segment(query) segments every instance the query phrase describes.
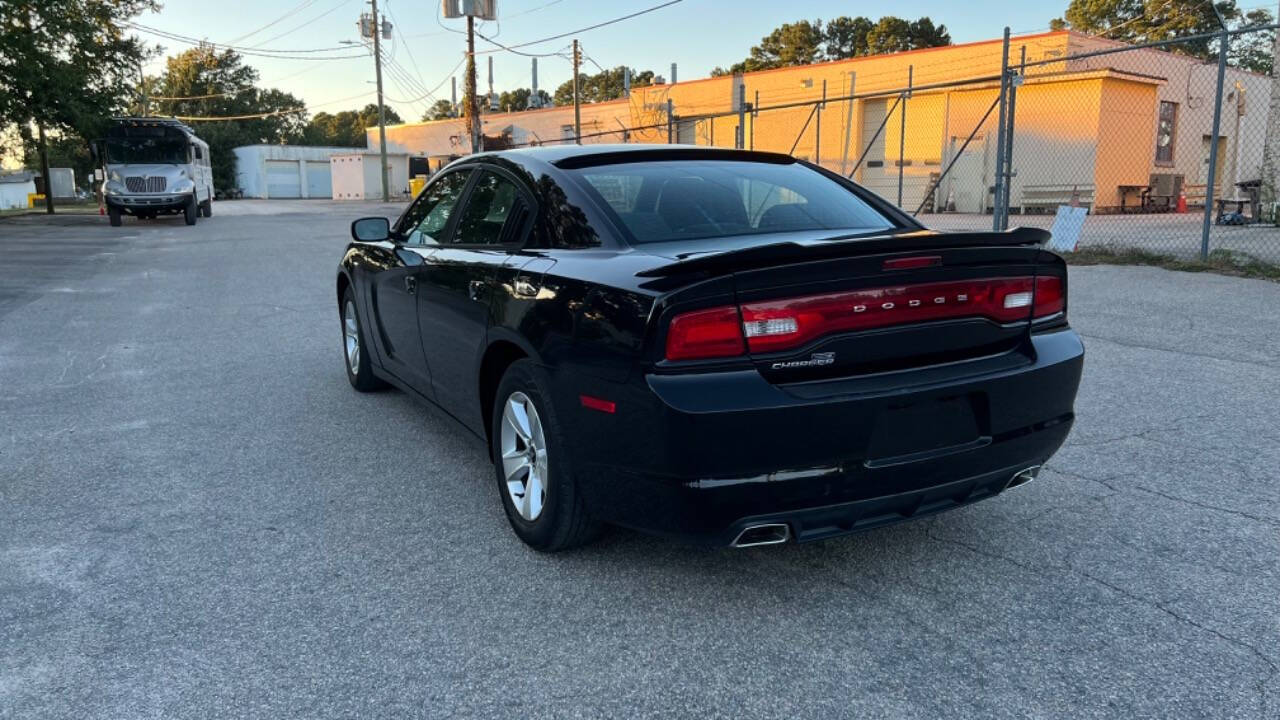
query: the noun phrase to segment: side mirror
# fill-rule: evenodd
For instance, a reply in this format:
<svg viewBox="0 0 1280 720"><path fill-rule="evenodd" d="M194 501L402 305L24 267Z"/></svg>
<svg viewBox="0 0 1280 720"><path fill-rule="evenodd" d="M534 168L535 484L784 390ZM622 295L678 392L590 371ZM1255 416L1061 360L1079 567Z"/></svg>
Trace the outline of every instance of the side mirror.
<svg viewBox="0 0 1280 720"><path fill-rule="evenodd" d="M351 235L356 241L365 242L374 242L385 241L390 238L390 222L384 217L367 217L353 221L351 227Z"/></svg>

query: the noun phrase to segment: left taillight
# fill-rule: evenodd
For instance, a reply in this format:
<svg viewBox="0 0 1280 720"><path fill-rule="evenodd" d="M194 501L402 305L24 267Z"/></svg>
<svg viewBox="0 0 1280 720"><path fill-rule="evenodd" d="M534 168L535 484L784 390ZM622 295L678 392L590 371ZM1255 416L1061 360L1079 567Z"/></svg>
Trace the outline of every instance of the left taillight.
<svg viewBox="0 0 1280 720"><path fill-rule="evenodd" d="M1035 281L1035 289L1033 317L1038 320L1063 312L1065 308L1065 292L1062 278L1054 276L1038 276Z"/></svg>
<svg viewBox="0 0 1280 720"><path fill-rule="evenodd" d="M666 347L666 359L671 360L707 359L738 356L744 353L744 344L741 317L737 306L726 306L683 313L672 319L668 331Z"/></svg>

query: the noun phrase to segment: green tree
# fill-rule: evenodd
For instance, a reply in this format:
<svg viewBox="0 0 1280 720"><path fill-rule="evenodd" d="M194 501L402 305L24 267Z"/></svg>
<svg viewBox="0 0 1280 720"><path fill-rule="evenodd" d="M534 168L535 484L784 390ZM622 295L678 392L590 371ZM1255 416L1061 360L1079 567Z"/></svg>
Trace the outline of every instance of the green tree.
<svg viewBox="0 0 1280 720"><path fill-rule="evenodd" d="M445 119L454 117L454 111L453 104L448 100L442 99L437 101L423 114L422 121L432 121Z"/></svg>
<svg viewBox="0 0 1280 720"><path fill-rule="evenodd" d="M377 104L371 103L360 110L339 112L335 114L320 112L313 116L303 134L303 139L307 144L346 147L368 147L367 132L368 128L376 128L378 123ZM387 124L399 124L405 121L390 106L384 106L384 116Z"/></svg>
<svg viewBox="0 0 1280 720"><path fill-rule="evenodd" d="M500 110L504 112L520 111L530 109L530 101L533 95L531 88L518 88L510 91L505 91L500 94L498 103ZM553 105L552 97L546 91L540 89L538 93L541 108Z"/></svg>
<svg viewBox="0 0 1280 720"><path fill-rule="evenodd" d="M155 0L61 0L57 2L17 2L6 0L0 3L0 124L16 126L26 146L30 143L33 127L43 172L47 171L48 133L55 132L70 137L98 137L110 116L126 108L140 64L149 54L148 48L135 37L126 34L124 22L146 10L158 9ZM47 212L54 212L51 196L46 204Z"/></svg>
<svg viewBox="0 0 1280 720"><path fill-rule="evenodd" d="M1069 29L1131 43L1155 42L1213 32L1221 28L1213 6L1204 0L1071 0L1063 17L1051 20L1051 27L1058 29ZM1168 47L1171 51L1203 58L1212 57L1216 52L1216 41L1202 39ZM1241 16L1234 0L1221 0L1214 4L1226 20L1231 21Z"/></svg>
<svg viewBox="0 0 1280 720"><path fill-rule="evenodd" d="M749 57L726 68L718 67L712 70L712 76L789 66L810 64L816 62L887 53L952 44L945 25L935 25L928 16L911 21L893 16L886 16L873 23L869 18L841 16L825 23L820 20L784 24L762 39L760 44L751 48Z"/></svg>
<svg viewBox="0 0 1280 720"><path fill-rule="evenodd" d="M581 102L586 103L600 102L624 97L624 69L622 65L593 75L579 74ZM573 87L572 80L567 80L558 87L553 96L553 100L556 105L573 105ZM653 85L656 75L650 70L638 71L631 69L631 88Z"/></svg>
<svg viewBox="0 0 1280 720"><path fill-rule="evenodd" d="M155 85L158 93L150 109L154 114L186 117L202 139L209 143L215 186L220 189L235 188L235 160L232 150L238 146L253 144L279 144L301 141L307 137L306 109L300 99L282 90L257 88L258 72L245 64L239 53L201 45L168 58L165 70Z"/></svg>
<svg viewBox="0 0 1280 720"><path fill-rule="evenodd" d="M1229 60L1231 64L1246 70L1269 76L1273 74L1275 30L1268 30L1241 34L1233 37L1229 51ZM1244 26L1267 25L1274 23L1274 17L1267 9L1257 8L1245 14L1240 24Z"/></svg>

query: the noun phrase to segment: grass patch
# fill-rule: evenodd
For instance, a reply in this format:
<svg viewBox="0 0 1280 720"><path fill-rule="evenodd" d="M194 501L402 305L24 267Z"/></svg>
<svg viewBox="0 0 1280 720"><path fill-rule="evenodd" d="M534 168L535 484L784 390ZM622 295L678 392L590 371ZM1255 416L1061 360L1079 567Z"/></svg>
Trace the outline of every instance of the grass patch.
<svg viewBox="0 0 1280 720"><path fill-rule="evenodd" d="M1068 263L1076 265L1143 265L1159 267L1170 270L1188 272L1209 272L1233 276L1263 279L1280 283L1280 265L1267 262L1244 253L1221 249L1212 251L1206 260L1184 258L1138 249L1083 248L1074 252L1062 254Z"/></svg>

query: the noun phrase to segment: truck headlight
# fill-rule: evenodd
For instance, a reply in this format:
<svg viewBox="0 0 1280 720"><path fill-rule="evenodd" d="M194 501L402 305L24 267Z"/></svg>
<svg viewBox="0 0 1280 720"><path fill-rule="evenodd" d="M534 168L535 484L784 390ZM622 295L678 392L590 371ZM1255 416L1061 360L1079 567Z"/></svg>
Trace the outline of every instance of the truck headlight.
<svg viewBox="0 0 1280 720"><path fill-rule="evenodd" d="M125 189L118 179L118 178L114 179L109 179L104 185L104 193L108 195L119 194L124 194Z"/></svg>
<svg viewBox="0 0 1280 720"><path fill-rule="evenodd" d="M174 192L183 193L192 191L194 188L194 183L192 180L185 178L181 178L174 183L173 190Z"/></svg>

